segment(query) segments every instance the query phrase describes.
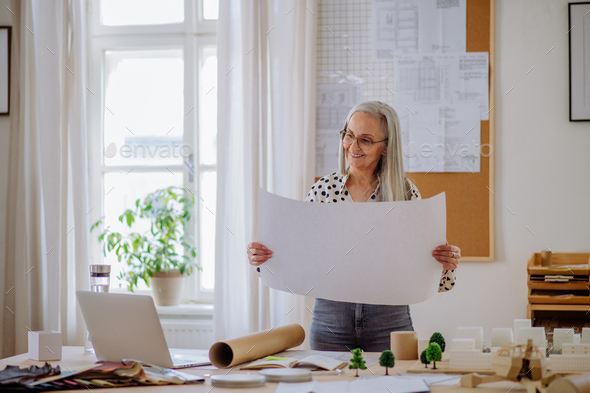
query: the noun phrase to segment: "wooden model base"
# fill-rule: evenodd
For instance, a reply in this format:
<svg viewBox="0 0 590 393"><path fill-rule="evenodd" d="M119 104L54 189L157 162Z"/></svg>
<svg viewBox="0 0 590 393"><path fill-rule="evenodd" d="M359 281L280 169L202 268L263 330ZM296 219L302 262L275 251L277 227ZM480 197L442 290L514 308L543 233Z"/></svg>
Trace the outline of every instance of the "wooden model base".
<svg viewBox="0 0 590 393"><path fill-rule="evenodd" d="M479 370L455 369L451 369L449 366L449 359L445 360L436 362L437 369L435 370L432 369L432 363L428 365L428 368L425 368L423 364L418 361L407 370L408 373L422 373L426 374L430 373L435 374L440 374L444 373L449 374L471 374L473 373L481 375L495 375L495 371L493 369ZM556 371L548 370L552 373L562 376L569 375L573 375L588 374L588 371Z"/></svg>
<svg viewBox="0 0 590 393"><path fill-rule="evenodd" d="M455 369L450 369L450 362L448 358L436 362L436 370L432 368L434 364L430 363L426 369L425 365L418 361L407 370L408 373L424 373L443 374L441 373L450 374L464 374L477 373L483 375L492 375L496 373L493 369L479 370Z"/></svg>
<svg viewBox="0 0 590 393"><path fill-rule="evenodd" d="M560 377L555 374L548 374L542 380L532 381L526 377L517 382L526 389L528 393L548 393L548 387L555 379ZM461 387L474 388L481 384L502 381L506 381L506 379L496 375L488 375L486 376L478 374L469 374L462 377L460 383Z"/></svg>

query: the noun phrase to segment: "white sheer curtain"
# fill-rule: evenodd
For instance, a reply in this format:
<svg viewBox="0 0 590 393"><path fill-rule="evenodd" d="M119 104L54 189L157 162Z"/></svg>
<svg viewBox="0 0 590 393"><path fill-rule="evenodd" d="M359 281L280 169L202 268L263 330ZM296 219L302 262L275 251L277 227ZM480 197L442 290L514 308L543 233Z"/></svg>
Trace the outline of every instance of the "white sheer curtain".
<svg viewBox="0 0 590 393"><path fill-rule="evenodd" d="M64 345L83 344L84 324L76 304L75 290L88 288L88 197L86 126L85 104L86 100L84 54L85 47L82 3L74 0L65 1L23 0L11 2L11 9L15 14L12 50L12 101L9 167L6 264L0 267L3 288L0 292L0 316L2 320L0 348L3 357L26 352L28 330L58 330L62 332Z"/></svg>
<svg viewBox="0 0 590 393"><path fill-rule="evenodd" d="M259 187L285 197L302 200L313 182L315 160L315 111L316 1L300 1L292 3L276 0L245 1L230 0L221 2L217 32L219 57L218 128L218 181L215 300L215 339L223 339L289 323L299 323L308 331L314 299L268 289L260 284L256 270L247 263L246 244L256 239L257 227L257 196Z"/></svg>

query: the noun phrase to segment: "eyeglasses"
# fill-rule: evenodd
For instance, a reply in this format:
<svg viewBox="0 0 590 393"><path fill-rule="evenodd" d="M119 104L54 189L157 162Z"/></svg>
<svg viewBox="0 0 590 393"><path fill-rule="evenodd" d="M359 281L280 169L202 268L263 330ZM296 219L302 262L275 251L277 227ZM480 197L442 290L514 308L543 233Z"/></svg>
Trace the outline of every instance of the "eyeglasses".
<svg viewBox="0 0 590 393"><path fill-rule="evenodd" d="M342 142L344 146L349 146L353 144L356 139L359 148L364 151L367 151L373 146L371 145L389 140L387 138L383 140L374 142L366 138L356 137L350 133L345 129L340 132L342 136Z"/></svg>

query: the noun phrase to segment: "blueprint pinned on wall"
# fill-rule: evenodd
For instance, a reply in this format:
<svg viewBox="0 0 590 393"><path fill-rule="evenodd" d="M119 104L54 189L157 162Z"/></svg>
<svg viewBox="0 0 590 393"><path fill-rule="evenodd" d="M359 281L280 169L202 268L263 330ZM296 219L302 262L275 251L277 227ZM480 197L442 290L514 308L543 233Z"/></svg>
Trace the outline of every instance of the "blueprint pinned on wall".
<svg viewBox="0 0 590 393"><path fill-rule="evenodd" d="M372 61L392 61L396 55L405 54L433 54L466 51L466 0L373 0L371 11Z"/></svg>
<svg viewBox="0 0 590 393"><path fill-rule="evenodd" d="M488 77L489 57L487 52L469 52L460 54L426 55L404 55L396 56L394 62L394 92L396 105L403 104L412 110L418 106L427 104L440 105L465 105L474 104L479 106L481 120L489 120L489 84Z"/></svg>
<svg viewBox="0 0 590 393"><path fill-rule="evenodd" d="M393 106L399 114L402 139L402 151L405 170L409 172L470 172L475 173L480 171L481 141L481 123L479 118L480 114L477 105L440 105L417 105L410 111L406 105Z"/></svg>

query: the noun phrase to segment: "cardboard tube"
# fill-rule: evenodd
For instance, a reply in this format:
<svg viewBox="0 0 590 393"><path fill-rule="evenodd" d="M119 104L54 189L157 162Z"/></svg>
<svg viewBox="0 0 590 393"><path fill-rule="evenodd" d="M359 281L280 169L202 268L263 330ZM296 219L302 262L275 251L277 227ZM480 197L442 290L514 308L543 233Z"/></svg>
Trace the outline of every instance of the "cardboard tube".
<svg viewBox="0 0 590 393"><path fill-rule="evenodd" d="M396 331L390 333L391 341L391 350L394 354L397 360L418 360L418 352L417 354L418 344L417 333L413 331Z"/></svg>
<svg viewBox="0 0 590 393"><path fill-rule="evenodd" d="M548 389L548 393L590 393L590 374L582 374L580 375L573 375L561 378L556 379L550 384Z"/></svg>
<svg viewBox="0 0 590 393"><path fill-rule="evenodd" d="M302 326L298 324L291 324L248 335L215 343L211 348L209 354L210 359L213 365L219 368L226 368L274 354L281 351L301 345L305 338L305 332Z"/></svg>

